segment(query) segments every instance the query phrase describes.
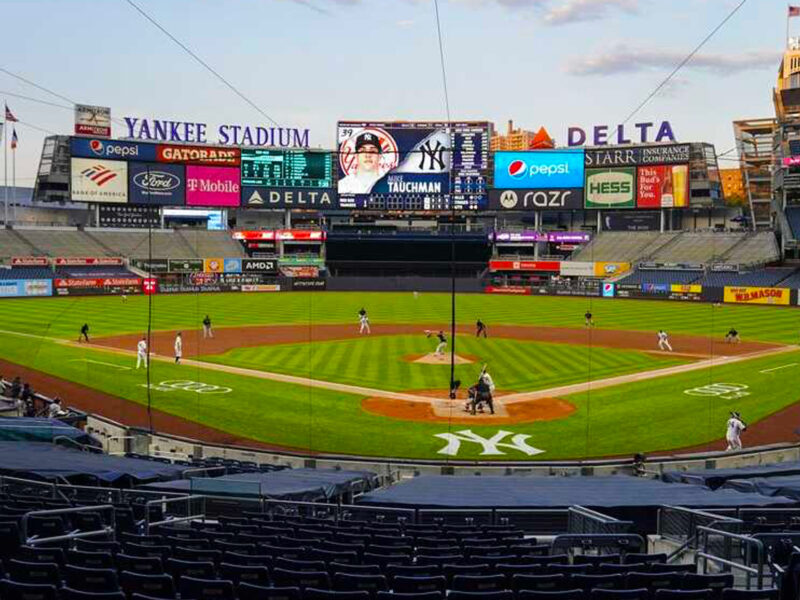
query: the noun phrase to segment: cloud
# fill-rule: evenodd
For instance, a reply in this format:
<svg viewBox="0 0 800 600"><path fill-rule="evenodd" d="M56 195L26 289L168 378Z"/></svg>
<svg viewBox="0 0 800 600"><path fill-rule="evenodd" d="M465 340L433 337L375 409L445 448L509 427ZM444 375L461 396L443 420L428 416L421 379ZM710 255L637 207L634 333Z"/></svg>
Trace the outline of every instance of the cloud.
<svg viewBox="0 0 800 600"><path fill-rule="evenodd" d="M399 27L407 27L412 26L415 22L416 21L410 19L406 19L404 20L398 20L395 24Z"/></svg>
<svg viewBox="0 0 800 600"><path fill-rule="evenodd" d="M608 51L570 60L566 65L566 73L577 76L608 75L639 72L650 70L661 70L677 66L687 56L683 51L639 48L620 45L611 47ZM696 55L684 68L704 71L713 74L723 76L750 70L776 67L781 55L773 51L751 51L737 54L706 54Z"/></svg>
<svg viewBox="0 0 800 600"><path fill-rule="evenodd" d="M543 18L544 22L551 25L563 25L577 22L597 20L606 16L611 10L616 9L633 14L638 11L638 0L566 0L558 5L549 8Z"/></svg>
<svg viewBox="0 0 800 600"><path fill-rule="evenodd" d="M330 10L324 8L319 4L327 5L331 4L341 6L352 6L360 3L361 0L318 0L315 2L311 0L289 0L292 2L300 5L320 14L330 15L333 14Z"/></svg>

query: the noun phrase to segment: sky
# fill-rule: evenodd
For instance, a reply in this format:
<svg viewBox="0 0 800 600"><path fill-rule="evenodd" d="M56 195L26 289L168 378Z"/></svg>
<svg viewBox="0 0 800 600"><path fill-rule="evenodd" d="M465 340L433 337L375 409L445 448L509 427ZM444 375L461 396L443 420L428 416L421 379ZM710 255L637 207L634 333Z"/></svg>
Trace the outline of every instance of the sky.
<svg viewBox="0 0 800 600"><path fill-rule="evenodd" d="M0 40L0 94L17 118L16 184L32 187L45 135L70 133L73 127L72 102L109 106L116 120L125 116L204 122L212 132L222 123L270 126L267 116L282 126L310 129L310 146L333 148L337 120L443 120L446 115L434 0L132 0L256 105L258 111L200 65L124 0L0 0L4 20ZM526 130L545 126L559 144L565 143L568 126L616 128L741 0L438 0L448 94L452 120L490 120L502 131L509 119ZM670 121L678 141L711 141L721 154L734 146L732 120L773 116L772 91L785 42L787 2L779 0L749 0L629 123L630 134L635 123ZM9 75L6 70L63 97L58 97ZM792 34L800 36L799 17L790 22ZM124 126L115 125L114 136L127 135Z"/></svg>

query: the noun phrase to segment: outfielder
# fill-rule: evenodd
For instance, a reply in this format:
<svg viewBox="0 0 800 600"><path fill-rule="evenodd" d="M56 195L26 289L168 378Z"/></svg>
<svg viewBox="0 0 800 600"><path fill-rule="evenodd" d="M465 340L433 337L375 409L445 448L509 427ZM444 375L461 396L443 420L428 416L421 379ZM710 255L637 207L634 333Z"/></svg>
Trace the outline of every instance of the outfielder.
<svg viewBox="0 0 800 600"><path fill-rule="evenodd" d="M182 357L182 332L177 332L174 344L175 363L179 365Z"/></svg>
<svg viewBox="0 0 800 600"><path fill-rule="evenodd" d="M731 328L725 337L725 342L730 343L739 343L741 340L738 332L735 328Z"/></svg>
<svg viewBox="0 0 800 600"><path fill-rule="evenodd" d="M84 323L81 328L79 333L78 342L80 342L83 337L87 343L90 341L88 336L89 332L89 327L88 323Z"/></svg>
<svg viewBox="0 0 800 600"><path fill-rule="evenodd" d="M726 451L737 450L742 450L742 445L740 437L741 433L748 428L741 418L741 415L735 411L730 412L731 417L727 422L726 440L728 444Z"/></svg>
<svg viewBox="0 0 800 600"><path fill-rule="evenodd" d="M593 316L591 312L587 310L584 316L585 320L585 326L588 327L594 326Z"/></svg>
<svg viewBox="0 0 800 600"><path fill-rule="evenodd" d="M488 338L488 330L485 324L479 319L478 319L476 323L476 337L481 337L481 334L484 338Z"/></svg>
<svg viewBox="0 0 800 600"><path fill-rule="evenodd" d="M148 365L147 346L147 342L144 335L137 345L137 360L136 369L139 369L142 362L146 369Z"/></svg>
<svg viewBox="0 0 800 600"><path fill-rule="evenodd" d="M660 350L667 350L671 352L674 351L669 342L668 335L663 329L658 331L657 338L658 336L658 346Z"/></svg>

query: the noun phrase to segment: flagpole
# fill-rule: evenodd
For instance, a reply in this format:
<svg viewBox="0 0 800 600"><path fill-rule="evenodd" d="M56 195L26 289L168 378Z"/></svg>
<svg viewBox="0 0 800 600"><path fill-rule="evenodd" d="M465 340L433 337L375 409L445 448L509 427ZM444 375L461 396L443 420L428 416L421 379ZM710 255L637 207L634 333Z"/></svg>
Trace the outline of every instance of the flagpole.
<svg viewBox="0 0 800 600"><path fill-rule="evenodd" d="M9 190L8 185L8 155L7 157L8 151L7 141L8 135L3 138L4 164L4 226L8 227L8 192ZM4 107L7 107L7 105L4 100ZM6 125L7 126L8 119L5 119Z"/></svg>
<svg viewBox="0 0 800 600"><path fill-rule="evenodd" d="M787 6L786 21L786 31L785 46L784 50L788 49L789 45L789 34L790 12L790 7Z"/></svg>
<svg viewBox="0 0 800 600"><path fill-rule="evenodd" d="M15 155L16 157L16 144L12 149L12 188L14 192L12 199L13 202L17 199L16 182ZM14 204L13 211L14 221L16 216L16 204Z"/></svg>

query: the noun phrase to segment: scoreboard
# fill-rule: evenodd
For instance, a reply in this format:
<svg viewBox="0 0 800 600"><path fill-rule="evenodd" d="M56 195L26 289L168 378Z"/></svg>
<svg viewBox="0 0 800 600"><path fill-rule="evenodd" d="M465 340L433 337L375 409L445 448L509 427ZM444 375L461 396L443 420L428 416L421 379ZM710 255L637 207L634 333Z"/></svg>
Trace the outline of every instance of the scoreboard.
<svg viewBox="0 0 800 600"><path fill-rule="evenodd" d="M242 149L241 164L241 177L243 185L276 188L305 188L310 189L333 188L333 167L331 152L292 150L262 149Z"/></svg>

